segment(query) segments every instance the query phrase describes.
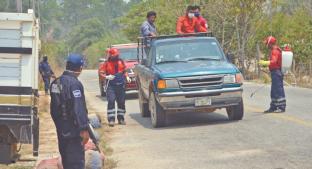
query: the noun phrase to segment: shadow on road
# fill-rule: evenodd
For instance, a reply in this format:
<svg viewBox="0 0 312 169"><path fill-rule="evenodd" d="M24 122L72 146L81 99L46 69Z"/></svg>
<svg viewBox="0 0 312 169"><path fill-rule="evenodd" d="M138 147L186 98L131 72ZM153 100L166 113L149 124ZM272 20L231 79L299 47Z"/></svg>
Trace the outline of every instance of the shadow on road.
<svg viewBox="0 0 312 169"><path fill-rule="evenodd" d="M138 97L137 93L127 93L126 96L126 100L137 100L138 98ZM107 101L107 97L106 96L102 97L101 95L97 95L95 96L103 101Z"/></svg>
<svg viewBox="0 0 312 169"><path fill-rule="evenodd" d="M176 113L169 112L171 113L167 113L167 127L161 128L157 128L156 130L168 129L173 128L183 128L200 126L211 125L217 125L222 124L233 123L232 122L228 120L228 117L222 114L218 113L209 113L195 112L197 113L191 112L174 112ZM132 113L131 112L130 117L136 121L145 128L154 129L152 126L150 118L143 118L140 113Z"/></svg>

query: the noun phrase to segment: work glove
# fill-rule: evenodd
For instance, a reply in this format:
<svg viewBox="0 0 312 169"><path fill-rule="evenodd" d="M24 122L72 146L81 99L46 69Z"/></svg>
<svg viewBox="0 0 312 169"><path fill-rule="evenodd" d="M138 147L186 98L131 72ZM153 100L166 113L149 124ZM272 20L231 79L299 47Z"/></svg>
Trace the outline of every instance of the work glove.
<svg viewBox="0 0 312 169"><path fill-rule="evenodd" d="M115 76L113 75L110 75L106 76L106 79L109 80L114 80L115 78Z"/></svg>
<svg viewBox="0 0 312 169"><path fill-rule="evenodd" d="M260 60L259 63L260 66L266 67L270 65L270 61Z"/></svg>
<svg viewBox="0 0 312 169"><path fill-rule="evenodd" d="M131 83L131 81L132 81L130 77L126 76L127 83Z"/></svg>

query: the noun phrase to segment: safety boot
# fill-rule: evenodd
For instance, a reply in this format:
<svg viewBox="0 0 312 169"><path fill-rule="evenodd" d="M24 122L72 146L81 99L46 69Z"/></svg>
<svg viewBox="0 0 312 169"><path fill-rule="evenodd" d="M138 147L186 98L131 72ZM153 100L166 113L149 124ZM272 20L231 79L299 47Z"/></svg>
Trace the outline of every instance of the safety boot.
<svg viewBox="0 0 312 169"><path fill-rule="evenodd" d="M276 109L270 108L267 110L263 112L266 113L273 113L277 110Z"/></svg>
<svg viewBox="0 0 312 169"><path fill-rule="evenodd" d="M114 127L115 123L115 122L111 120L111 122L110 120L108 124L109 126L110 127Z"/></svg>
<svg viewBox="0 0 312 169"><path fill-rule="evenodd" d="M126 125L126 123L124 119L120 119L119 121L118 119L118 124L121 125Z"/></svg>

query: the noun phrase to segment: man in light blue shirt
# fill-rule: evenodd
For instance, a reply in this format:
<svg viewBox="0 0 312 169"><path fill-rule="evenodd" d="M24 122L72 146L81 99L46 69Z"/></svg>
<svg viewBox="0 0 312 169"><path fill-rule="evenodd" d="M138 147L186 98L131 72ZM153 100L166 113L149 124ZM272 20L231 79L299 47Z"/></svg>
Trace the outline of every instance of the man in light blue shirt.
<svg viewBox="0 0 312 169"><path fill-rule="evenodd" d="M154 24L155 21L157 16L156 12L152 11L149 11L147 14L147 20L142 23L140 30L141 37L153 37L157 36L157 30L155 25ZM150 40L149 39L145 39L144 41L146 48L145 46L145 51L147 55L148 53L150 44Z"/></svg>

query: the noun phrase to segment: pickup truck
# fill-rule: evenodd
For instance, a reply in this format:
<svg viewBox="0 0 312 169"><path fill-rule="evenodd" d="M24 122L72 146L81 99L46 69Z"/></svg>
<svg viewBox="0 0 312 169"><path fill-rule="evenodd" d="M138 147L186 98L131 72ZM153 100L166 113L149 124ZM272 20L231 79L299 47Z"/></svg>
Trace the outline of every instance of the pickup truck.
<svg viewBox="0 0 312 169"><path fill-rule="evenodd" d="M142 58L138 52L138 58L140 62L135 68L138 90L140 110L143 117L151 117L153 127L162 127L166 125L166 113L173 111L187 111L194 112L198 111L213 112L217 109L225 108L227 112L229 120L237 121L242 119L244 114L244 109L242 95L242 90L243 78L241 73L237 67L229 61L230 59L225 55L216 38L212 37L210 33L203 33L201 34L196 34L165 36L156 37L151 39L147 56ZM145 48L143 44L145 40L140 38L138 44L142 44L139 47Z"/></svg>
<svg viewBox="0 0 312 169"><path fill-rule="evenodd" d="M0 13L0 153L0 163L8 164L17 160L18 143L21 144L33 144L33 155L38 157L39 139L39 128L38 103L39 99L38 94L38 65L40 44L39 35L39 21L35 16L34 11L30 9L27 13Z"/></svg>

